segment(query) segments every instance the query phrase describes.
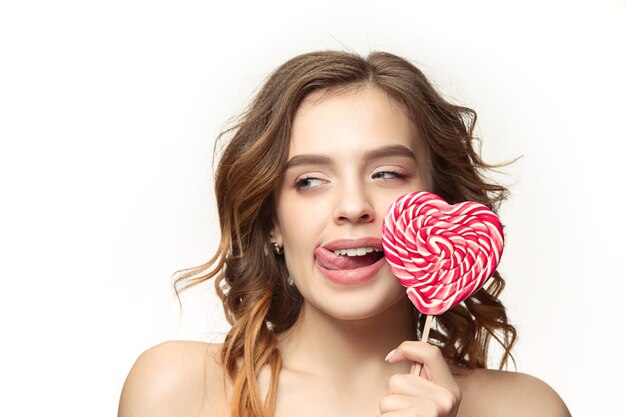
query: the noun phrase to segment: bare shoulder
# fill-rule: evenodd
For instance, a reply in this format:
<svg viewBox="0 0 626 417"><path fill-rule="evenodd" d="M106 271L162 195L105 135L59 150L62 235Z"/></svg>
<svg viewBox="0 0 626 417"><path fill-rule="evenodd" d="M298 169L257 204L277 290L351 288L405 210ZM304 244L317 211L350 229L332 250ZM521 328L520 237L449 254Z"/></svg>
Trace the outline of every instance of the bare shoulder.
<svg viewBox="0 0 626 417"><path fill-rule="evenodd" d="M482 369L474 369L468 378L462 377L457 380L463 392L460 414L469 416L478 415L488 417L498 417L502 416L513 417L531 416L538 417L571 417L569 410L561 398L552 387L540 379L524 373Z"/></svg>
<svg viewBox="0 0 626 417"><path fill-rule="evenodd" d="M207 413L207 406L219 399L213 397L215 392L220 392L219 388L224 386L222 380L223 373L216 356L221 345L187 341L168 341L155 346L142 353L137 359L131 369L124 384L120 399L118 417L169 416L167 417L217 415L218 413Z"/></svg>

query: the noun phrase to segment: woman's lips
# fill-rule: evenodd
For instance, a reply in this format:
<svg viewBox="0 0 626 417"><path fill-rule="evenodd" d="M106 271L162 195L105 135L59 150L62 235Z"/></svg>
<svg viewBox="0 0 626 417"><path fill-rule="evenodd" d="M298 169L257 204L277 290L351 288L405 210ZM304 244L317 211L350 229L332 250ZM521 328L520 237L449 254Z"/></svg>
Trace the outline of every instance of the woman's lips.
<svg viewBox="0 0 626 417"><path fill-rule="evenodd" d="M332 252L322 247L318 247L315 251L316 262L323 274L332 281L339 284L352 284L364 282L373 277L380 269L385 262L384 256L382 256L375 262L364 266L356 267L353 266L363 265L363 260L359 262L344 255L336 255ZM373 260L372 256L379 256L367 254L362 257L369 256L369 260Z"/></svg>

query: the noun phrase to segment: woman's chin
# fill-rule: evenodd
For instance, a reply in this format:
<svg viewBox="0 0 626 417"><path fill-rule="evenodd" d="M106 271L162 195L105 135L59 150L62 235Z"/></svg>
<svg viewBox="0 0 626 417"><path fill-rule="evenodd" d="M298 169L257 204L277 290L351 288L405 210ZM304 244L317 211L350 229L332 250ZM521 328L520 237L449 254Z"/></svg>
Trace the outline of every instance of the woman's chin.
<svg viewBox="0 0 626 417"><path fill-rule="evenodd" d="M355 321L371 319L383 315L390 313L390 309L402 302L406 305L406 293L395 288L383 295L379 292L367 295L363 294L343 294L339 297L324 297L317 302L314 300L307 301L312 307L326 315L338 320L349 321Z"/></svg>

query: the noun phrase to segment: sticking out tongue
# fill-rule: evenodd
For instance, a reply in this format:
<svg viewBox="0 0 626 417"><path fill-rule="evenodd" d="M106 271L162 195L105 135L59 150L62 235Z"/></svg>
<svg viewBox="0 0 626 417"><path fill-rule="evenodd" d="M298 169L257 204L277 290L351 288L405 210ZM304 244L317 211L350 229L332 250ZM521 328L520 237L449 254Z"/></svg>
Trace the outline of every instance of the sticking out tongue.
<svg viewBox="0 0 626 417"><path fill-rule="evenodd" d="M373 264L383 257L383 252L371 252L361 256L334 255L334 252L328 250L320 247L318 247L314 253L320 265L328 269L335 270L345 270L361 268Z"/></svg>

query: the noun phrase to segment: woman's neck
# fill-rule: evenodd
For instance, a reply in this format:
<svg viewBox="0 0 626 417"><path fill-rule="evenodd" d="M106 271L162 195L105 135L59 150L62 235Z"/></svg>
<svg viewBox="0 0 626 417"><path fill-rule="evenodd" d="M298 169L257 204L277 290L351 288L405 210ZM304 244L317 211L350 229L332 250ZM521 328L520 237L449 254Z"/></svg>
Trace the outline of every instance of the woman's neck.
<svg viewBox="0 0 626 417"><path fill-rule="evenodd" d="M385 376L404 371L412 364L408 363L390 364L384 361L386 354L405 340L417 340L411 312L414 307L407 298L403 299L383 312L373 317L357 320L340 320L328 315L305 302L301 316L292 328L278 337L280 350L283 361L283 368L296 372L330 379L336 382L350 383L362 376Z"/></svg>

